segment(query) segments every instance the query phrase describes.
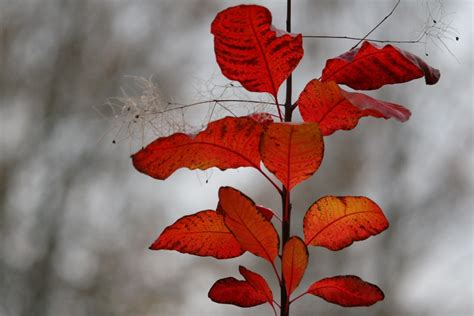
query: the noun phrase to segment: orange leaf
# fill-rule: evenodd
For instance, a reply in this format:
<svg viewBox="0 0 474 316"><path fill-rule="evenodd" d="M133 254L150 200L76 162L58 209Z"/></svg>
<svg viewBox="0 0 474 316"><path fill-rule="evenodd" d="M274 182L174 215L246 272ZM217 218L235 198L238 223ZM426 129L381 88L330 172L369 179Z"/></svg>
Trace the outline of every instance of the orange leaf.
<svg viewBox="0 0 474 316"><path fill-rule="evenodd" d="M276 98L280 86L296 67L303 56L302 38L301 34L296 36L276 29L271 25L272 19L270 11L264 7L256 5L239 5L220 12L213 21L211 27L211 32L214 36L214 42L216 58L222 72L227 78L238 81L248 90L254 92L268 92Z"/></svg>
<svg viewBox="0 0 474 316"><path fill-rule="evenodd" d="M224 170L230 168L253 167L260 170L260 155L258 149L260 138L263 132L263 126L250 117L228 117L209 123L207 129L194 136L187 135L182 133L177 133L167 137L159 138L132 156L134 165L137 170L150 176L161 180L165 179L178 169L184 167L203 170L214 167Z"/></svg>
<svg viewBox="0 0 474 316"><path fill-rule="evenodd" d="M307 293L318 296L329 302L346 307L365 306L369 306L375 304L375 303L384 299L384 294L377 286L364 281L356 276L337 276L334 277L323 279L312 284L307 291Z"/></svg>
<svg viewBox="0 0 474 316"><path fill-rule="evenodd" d="M374 99L364 94L347 92L340 88L335 82L331 81L321 83L319 80L315 79L308 83L300 95L297 102L302 118L307 122L318 122L323 135L329 135L338 130L349 130L354 128L357 124L360 118L367 116L389 119L394 118L402 122L407 121L411 114L410 111L403 106Z"/></svg>
<svg viewBox="0 0 474 316"><path fill-rule="evenodd" d="M326 196L315 202L308 210L304 218L304 227L305 243L309 245L326 247L331 250L339 250L350 245L355 241L364 240L385 230L389 226L388 222L379 206L369 199L365 197L344 197Z"/></svg>
<svg viewBox="0 0 474 316"><path fill-rule="evenodd" d="M170 250L175 250L183 253L187 253L200 256L211 256L220 259L234 258L244 253L239 243L234 236L225 225L223 216L212 210L205 210L192 215L184 216L171 225L167 227L159 237L149 248L153 250L159 250L163 249Z"/></svg>
<svg viewBox="0 0 474 316"><path fill-rule="evenodd" d="M271 305L273 305L273 296L272 292L265 279L260 275L256 273L249 270L242 266L239 266L239 271L241 274L245 279L258 293L262 294L267 298L267 302Z"/></svg>
<svg viewBox="0 0 474 316"><path fill-rule="evenodd" d="M356 90L368 90L377 89L387 84L393 84L406 82L424 76L426 84L431 85L437 83L440 77L440 71L431 67L419 57L391 45L380 47L367 41L365 41L360 48L353 49L335 58L327 60L322 76L322 81L336 81L337 83L344 84Z"/></svg>
<svg viewBox="0 0 474 316"><path fill-rule="evenodd" d="M232 277L229 277L216 281L209 291L208 296L213 302L224 304L230 304L242 307L250 307L259 305L267 302L267 297L263 293L259 292L246 281L238 280Z"/></svg>
<svg viewBox="0 0 474 316"><path fill-rule="evenodd" d="M267 260L272 263L278 254L279 244L279 237L272 223L266 219L256 207L254 202L238 190L230 187L221 187L219 191L219 202L224 213L224 220L225 224L234 235L239 242L242 248L254 254Z"/></svg>
<svg viewBox="0 0 474 316"><path fill-rule="evenodd" d="M306 246L304 242L298 237L291 237L284 246L282 258L282 265L283 277L285 281L285 284L288 297L298 286L302 278L307 267L309 254Z"/></svg>
<svg viewBox="0 0 474 316"><path fill-rule="evenodd" d="M299 183L308 178L319 168L323 157L324 145L321 133L316 123L291 124L285 123L271 123L263 136L260 147L263 162L267 169L273 173L284 185L289 191Z"/></svg>

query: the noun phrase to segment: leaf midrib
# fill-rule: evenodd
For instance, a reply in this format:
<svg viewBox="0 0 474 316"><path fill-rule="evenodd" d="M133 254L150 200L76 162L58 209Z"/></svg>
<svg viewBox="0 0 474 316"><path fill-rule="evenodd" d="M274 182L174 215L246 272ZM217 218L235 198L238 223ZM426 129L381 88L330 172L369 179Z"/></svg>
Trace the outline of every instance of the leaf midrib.
<svg viewBox="0 0 474 316"><path fill-rule="evenodd" d="M274 80L270 69L269 63L266 57L265 50L264 50L256 31L254 23L253 24L254 19L253 12L252 10L248 10L248 15L252 32L256 41L257 42L260 53L264 61L266 72L267 70L268 77L270 81L272 90L272 94L276 100L277 97L277 93Z"/></svg>

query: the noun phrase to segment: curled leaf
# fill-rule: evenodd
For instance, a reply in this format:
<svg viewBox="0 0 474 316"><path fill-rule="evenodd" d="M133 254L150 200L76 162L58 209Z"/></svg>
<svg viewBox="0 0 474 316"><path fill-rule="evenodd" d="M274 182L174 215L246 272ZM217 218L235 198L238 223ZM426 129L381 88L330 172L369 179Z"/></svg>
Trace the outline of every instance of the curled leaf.
<svg viewBox="0 0 474 316"><path fill-rule="evenodd" d="M348 92L342 89L333 81L324 82L314 79L308 83L300 95L297 104L302 117L307 122L318 122L323 135L326 136L331 134L338 130L349 130L354 128L357 124L360 118L368 116L387 119L392 118L402 122L407 121L411 114L409 110L400 105L386 102L372 98L364 94Z"/></svg>
<svg viewBox="0 0 474 316"><path fill-rule="evenodd" d="M391 45L387 45L380 47L372 43L365 41L360 48L356 48L337 57L328 60L325 67L321 78L323 82L328 81L334 81L340 84L344 84L356 90L370 90L377 89L387 84L393 84L405 82L422 77L425 77L426 84L431 85L437 83L440 77L440 71L431 67L419 57L395 47Z"/></svg>

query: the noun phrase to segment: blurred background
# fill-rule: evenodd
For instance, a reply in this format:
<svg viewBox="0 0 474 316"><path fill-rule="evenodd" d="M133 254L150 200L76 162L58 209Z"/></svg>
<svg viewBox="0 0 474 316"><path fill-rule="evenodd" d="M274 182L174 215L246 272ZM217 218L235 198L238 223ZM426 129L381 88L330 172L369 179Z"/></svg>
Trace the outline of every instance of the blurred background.
<svg viewBox="0 0 474 316"><path fill-rule="evenodd" d="M152 139L178 131L195 132L210 120L234 113L245 114L264 107L211 103L155 114L178 106L167 102L184 104L221 97L265 100L265 96L247 93L221 76L214 57L210 23L219 10L248 1L192 1L0 0L0 316L65 315L273 315L268 305L251 309L215 304L206 295L216 279L237 275L239 263L270 278L276 297L280 297L270 267L250 253L236 259L221 261L166 251L156 252L146 249L162 230L181 216L216 207L218 187L229 184L248 194L258 203L280 211L279 200L271 186L254 171L243 169L221 172L217 170L199 171L179 170L166 181L158 181L134 171L129 156ZM340 131L325 140L327 152L319 172L311 179L294 190L292 232L301 234L302 217L310 204L323 195L366 195L383 208L392 226L385 232L336 253L320 248L310 248L310 263L301 290L317 279L338 274L355 274L380 286L387 298L370 308L345 309L308 295L292 305L292 315L398 315L467 316L473 313L473 209L474 202L473 125L473 3L469 1L427 1L403 0L393 15L369 37L378 39L409 40L422 36L423 43L400 45L441 70L441 80L436 86L425 86L422 79L368 93L372 96L408 106L414 114L407 123L366 118L351 132ZM294 0L293 11L293 32L308 35L363 36L389 12L396 1ZM319 76L326 60L350 49L355 41L327 39L305 39L305 56L294 74L294 100L309 80ZM273 13L275 26L284 30L286 1L253 1L268 7Z"/></svg>

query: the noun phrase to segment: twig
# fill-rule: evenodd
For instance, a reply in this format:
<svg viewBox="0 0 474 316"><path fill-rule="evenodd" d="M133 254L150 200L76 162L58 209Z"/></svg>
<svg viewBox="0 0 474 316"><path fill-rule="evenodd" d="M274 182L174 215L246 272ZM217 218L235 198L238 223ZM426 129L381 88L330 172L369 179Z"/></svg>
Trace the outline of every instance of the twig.
<svg viewBox="0 0 474 316"><path fill-rule="evenodd" d="M163 113L175 110L182 109L198 105L206 104L211 103L227 103L231 102L242 103L265 104L273 105L275 104L274 102L270 102L254 100L249 100L227 99L213 99L211 100L201 101L193 103L187 104L178 103L172 102L168 102L169 107L170 106L178 106L168 109L166 109L155 114L158 114Z"/></svg>
<svg viewBox="0 0 474 316"><path fill-rule="evenodd" d="M424 34L421 34L418 39L410 40L386 40L376 39L366 38L347 36L343 36L321 35L303 35L303 38L308 38L327 39L335 39L354 40L361 41L365 40L373 42L384 43L403 43L407 44L422 43L421 41L423 37Z"/></svg>
<svg viewBox="0 0 474 316"><path fill-rule="evenodd" d="M401 0L397 0L396 4L394 6L388 15L387 15L374 27L360 40L359 40L357 44L352 47L351 50L355 48L364 40L374 31L384 22L392 15L398 6Z"/></svg>

